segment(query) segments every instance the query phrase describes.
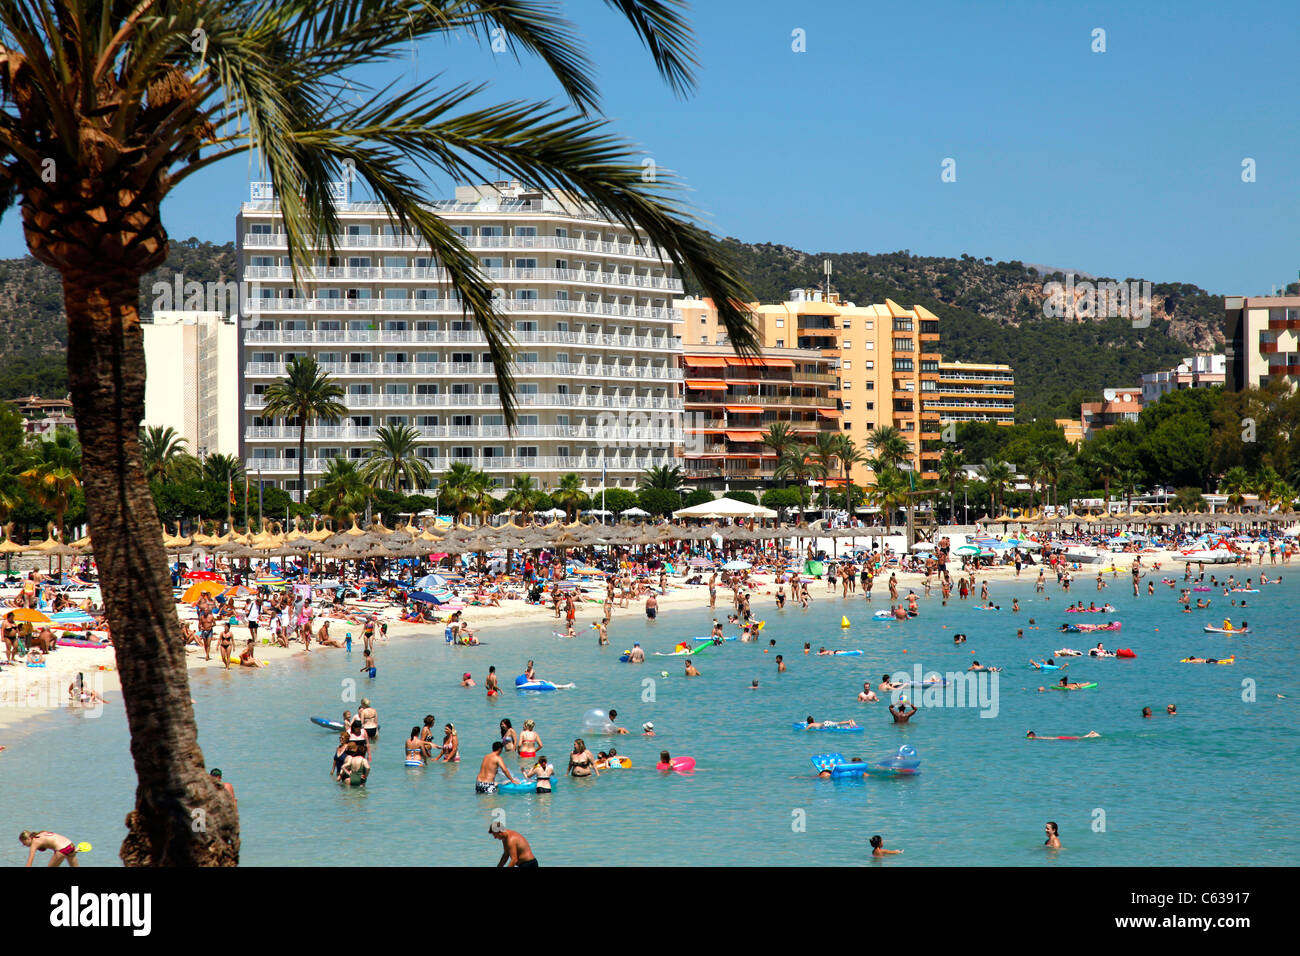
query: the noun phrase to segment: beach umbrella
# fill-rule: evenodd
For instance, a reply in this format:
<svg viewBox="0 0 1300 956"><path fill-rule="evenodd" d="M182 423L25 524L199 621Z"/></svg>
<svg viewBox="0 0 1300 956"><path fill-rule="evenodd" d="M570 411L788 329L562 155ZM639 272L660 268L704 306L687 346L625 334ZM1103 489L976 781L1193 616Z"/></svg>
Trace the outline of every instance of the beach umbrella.
<svg viewBox="0 0 1300 956"><path fill-rule="evenodd" d="M688 561L689 566L694 567L710 567L714 563L708 559L700 557L692 558Z"/></svg>
<svg viewBox="0 0 1300 956"><path fill-rule="evenodd" d="M185 603L190 604L196 603L204 594L213 595L223 593L227 587L221 581L204 579L195 582L188 587L180 599Z"/></svg>
<svg viewBox="0 0 1300 956"><path fill-rule="evenodd" d="M917 542L912 545L911 550L916 551L935 551L935 545L928 542Z"/></svg>
<svg viewBox="0 0 1300 956"><path fill-rule="evenodd" d="M440 599L434 595L426 591L421 590L419 591L413 591L408 593L408 598L414 601L425 603L443 603Z"/></svg>
<svg viewBox="0 0 1300 956"><path fill-rule="evenodd" d="M967 544L957 547L954 551L955 554L964 555L976 555L980 553L980 548L974 545Z"/></svg>
<svg viewBox="0 0 1300 956"><path fill-rule="evenodd" d="M752 564L750 562L741 560L733 560L726 563L722 566L724 570L748 570L752 568Z"/></svg>
<svg viewBox="0 0 1300 956"><path fill-rule="evenodd" d="M619 512L619 516L625 516L644 517L649 516L650 513L638 507L632 507Z"/></svg>
<svg viewBox="0 0 1300 956"><path fill-rule="evenodd" d="M193 581L220 581L222 577L215 572L208 570L201 569L188 572L185 576L186 579Z"/></svg>
<svg viewBox="0 0 1300 956"><path fill-rule="evenodd" d="M28 622L36 624L42 624L49 623L53 620L42 612L38 610L29 608L20 608L7 613L11 613L15 621L20 622Z"/></svg>

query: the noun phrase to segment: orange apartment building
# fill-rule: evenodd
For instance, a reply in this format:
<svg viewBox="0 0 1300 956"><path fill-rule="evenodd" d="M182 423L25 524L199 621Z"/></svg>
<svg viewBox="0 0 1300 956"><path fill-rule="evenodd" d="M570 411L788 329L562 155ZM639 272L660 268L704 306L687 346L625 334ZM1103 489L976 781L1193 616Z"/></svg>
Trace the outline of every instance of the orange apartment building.
<svg viewBox="0 0 1300 956"><path fill-rule="evenodd" d="M859 449L869 454L869 433L882 425L895 425L912 448L911 463L922 478L937 478L938 443L941 437L939 411L925 406L925 395L939 393L938 317L920 305L908 311L892 301L863 307L840 302L839 295L794 289L785 303L751 306L758 340L763 349L812 351L827 361L824 374L836 376L825 397L835 403L838 414L837 430L849 434ZM674 301L683 319L678 330L685 355L705 346L730 346L710 301L694 298ZM691 409L693 372L688 365L686 408ZM827 410L818 413L829 427L831 416Z"/></svg>
<svg viewBox="0 0 1300 956"><path fill-rule="evenodd" d="M776 454L761 441L770 425L785 422L803 441L811 441L818 431L839 432L840 411L833 393L837 385L832 360L815 351L786 348L765 348L759 358L739 358L730 345L683 344L685 437L682 455L687 480L703 485L760 484L775 478Z"/></svg>

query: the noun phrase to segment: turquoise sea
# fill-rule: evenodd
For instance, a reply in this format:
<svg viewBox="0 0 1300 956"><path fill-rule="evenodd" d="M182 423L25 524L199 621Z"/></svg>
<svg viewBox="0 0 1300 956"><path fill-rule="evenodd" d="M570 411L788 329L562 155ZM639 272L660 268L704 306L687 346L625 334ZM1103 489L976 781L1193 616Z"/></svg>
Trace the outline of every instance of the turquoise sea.
<svg viewBox="0 0 1300 956"><path fill-rule="evenodd" d="M1221 589L1211 610L1180 614L1172 588L1134 598L1122 573L1101 595L1082 577L1070 597L1116 604L1115 615L1065 615L1062 591L1035 596L1031 581L992 583L999 612L977 612L972 601L922 599L920 618L900 624L870 619L888 598L833 597L816 581L811 609L775 611L770 596L754 595L753 608L768 623L758 644L727 643L695 655L702 677L684 678L682 658L650 656L643 667L617 662L634 640L652 653L710 629L704 589L697 608L667 611L649 623L638 609L616 610L608 649L586 628L572 641L554 637L552 623L521 626L476 648L449 648L439 633L380 645L375 679L359 676L360 653L314 652L254 673L213 670L191 676L204 754L235 788L241 810L244 865L493 865L500 846L485 833L495 808L528 837L542 865L843 865L870 862L870 835L907 852L884 865L1283 865L1300 816L1294 797L1300 782L1296 727L1300 688L1295 609L1300 606L1300 571L1264 567L1288 579L1248 596L1248 609L1229 609L1234 621L1249 620L1252 633L1233 637L1201 632L1224 617ZM4 733L0 793L13 828L50 828L95 845L83 865L115 865L135 787L120 699L97 720L66 711L44 714ZM559 779L553 795L476 796L472 780L502 718L535 720L548 758L563 770L586 709L615 707L632 733L653 720L658 737L585 737L593 753L614 743L635 766L586 780ZM1000 667L995 716L982 717L979 707L924 706L906 727L892 725L885 703L856 703L863 681L900 670L963 671L973 659ZM376 765L365 789L343 790L328 776L336 736L309 723L309 715L340 716L344 682L357 677L358 696L370 696L384 724ZM818 780L808 756L826 750L881 760L906 742L923 760L918 777ZM462 763L404 768L401 743L427 712L460 729ZM1036 692L1055 678L1026 665L1064 645L1084 650L1097 642L1136 650L1136 660L1075 658L1067 674L1100 686L1076 692ZM577 686L541 695L508 690L497 700L457 684L466 669L480 681L492 663L508 686L531 657L541 677ZM806 715L862 723L862 734L791 732ZM655 772L659 749L697 759L691 776ZM1099 622L1112 617L1124 622L1121 633L1060 634L1061 622ZM863 657L805 657L802 643L861 650ZM1057 821L1065 849L1051 853L1042 847L1044 821ZM1101 740L1030 742L1030 729L1041 735L1103 734ZM1185 655L1224 657L1236 653L1235 666L1180 664ZM16 840L3 840L0 861L21 865L26 853ZM784 654L789 672L777 674L775 654Z"/></svg>

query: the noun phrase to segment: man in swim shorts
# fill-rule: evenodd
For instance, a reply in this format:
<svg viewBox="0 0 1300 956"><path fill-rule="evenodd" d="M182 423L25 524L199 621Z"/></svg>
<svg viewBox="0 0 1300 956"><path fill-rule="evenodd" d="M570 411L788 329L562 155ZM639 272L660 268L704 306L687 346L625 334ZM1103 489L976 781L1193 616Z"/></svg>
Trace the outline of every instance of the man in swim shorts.
<svg viewBox="0 0 1300 956"><path fill-rule="evenodd" d="M519 782L510 772L501 756L502 744L500 740L493 743L491 752L483 758L475 783L475 794L494 794L498 792L496 778L498 772L504 773L511 783Z"/></svg>
<svg viewBox="0 0 1300 956"><path fill-rule="evenodd" d="M495 820L489 827L489 834L494 838L500 840L503 845L503 852L501 858L497 864L498 868L507 866L536 868L538 863L531 850L529 843L520 833L505 828L504 824Z"/></svg>
<svg viewBox="0 0 1300 956"><path fill-rule="evenodd" d="M892 704L888 708L893 718L893 722L897 724L904 724L908 722L913 715L917 712L918 708L912 703L910 712L906 711L908 703L905 699L896 705Z"/></svg>

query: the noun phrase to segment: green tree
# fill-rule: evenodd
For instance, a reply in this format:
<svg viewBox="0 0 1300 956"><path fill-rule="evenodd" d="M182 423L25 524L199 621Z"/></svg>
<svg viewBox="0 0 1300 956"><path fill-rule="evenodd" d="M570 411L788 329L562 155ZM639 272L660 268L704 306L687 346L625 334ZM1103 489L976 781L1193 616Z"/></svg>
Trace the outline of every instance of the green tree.
<svg viewBox="0 0 1300 956"><path fill-rule="evenodd" d="M1005 489L1014 481L1014 471L1007 463L995 460L985 460L980 467L980 471L989 490L990 498L991 517L1001 513L1000 507Z"/></svg>
<svg viewBox="0 0 1300 956"><path fill-rule="evenodd" d="M950 508L950 522L956 525L955 516L955 493L959 484L964 484L966 477L961 453L949 448L944 450L938 462L938 472L940 481L948 488Z"/></svg>
<svg viewBox="0 0 1300 956"><path fill-rule="evenodd" d="M377 429L371 453L360 471L368 482L387 487L395 493L400 493L405 486L414 489L427 487L432 474L425 461L418 456L417 451L420 439L420 432L410 425L385 425Z"/></svg>
<svg viewBox="0 0 1300 956"><path fill-rule="evenodd" d="M867 500L881 511L886 523L886 534L891 533L893 514L907 502L908 482L897 467L882 465L879 470L874 472L873 479L867 490Z"/></svg>
<svg viewBox="0 0 1300 956"><path fill-rule="evenodd" d="M834 435L836 448L835 455L843 470L844 480L844 491L846 498L846 510L851 514L853 510L852 503L858 499L853 495L852 474L853 465L866 463L866 456L858 450L849 435L842 433Z"/></svg>
<svg viewBox="0 0 1300 956"><path fill-rule="evenodd" d="M36 441L30 466L20 475L22 484L38 505L53 512L60 537L64 534L64 517L69 507L73 491L81 486L82 450L76 435L68 429L59 428L50 438Z"/></svg>
<svg viewBox="0 0 1300 956"><path fill-rule="evenodd" d="M197 471L196 462L187 452L185 439L181 438L172 426L145 426L140 433L140 447L147 478L165 483L170 481L194 476Z"/></svg>
<svg viewBox="0 0 1300 956"><path fill-rule="evenodd" d="M340 400L344 394L343 388L331 379L312 356L298 356L286 366L286 378L271 384L265 391L264 417L296 420L299 430L298 453L298 501L305 502L305 446L308 423L313 420L337 420L346 414L347 408Z"/></svg>
<svg viewBox="0 0 1300 956"><path fill-rule="evenodd" d="M503 503L506 508L519 512L525 517L532 513L541 493L530 476L520 475L514 478L511 486L507 491L503 499Z"/></svg>
<svg viewBox="0 0 1300 956"><path fill-rule="evenodd" d="M362 475L355 462L338 456L328 463L315 492L319 493L319 510L334 519L338 527L351 516L363 512L373 491Z"/></svg>
<svg viewBox="0 0 1300 956"><path fill-rule="evenodd" d="M779 459L775 467L775 477L796 481L799 494L799 506L802 511L807 505L806 492L807 484L810 479L825 476L821 465L812 458L812 451L806 443L788 451L783 458Z"/></svg>
<svg viewBox="0 0 1300 956"><path fill-rule="evenodd" d="M203 459L201 473L203 480L216 483L225 486L236 486L243 482L245 474L243 462L235 455L219 453L212 453Z"/></svg>
<svg viewBox="0 0 1300 956"><path fill-rule="evenodd" d="M1240 511L1251 486L1250 478L1245 468L1239 465L1229 469L1220 482L1220 492L1226 496L1228 506L1235 511Z"/></svg>
<svg viewBox="0 0 1300 956"><path fill-rule="evenodd" d="M647 487L640 490L638 494L638 506L653 515L662 516L668 515L682 507L681 496L676 490L659 487Z"/></svg>
<svg viewBox="0 0 1300 956"><path fill-rule="evenodd" d="M642 490L651 489L662 489L676 492L680 490L685 481L684 475L680 467L672 467L659 465L647 468L638 479L638 488Z"/></svg>
<svg viewBox="0 0 1300 956"><path fill-rule="evenodd" d="M910 459L911 449L899 429L892 425L883 425L869 432L868 449L870 454L887 467L898 467Z"/></svg>
<svg viewBox="0 0 1300 956"><path fill-rule="evenodd" d="M566 520L572 522L574 515L588 505L589 497L583 489L583 481L579 475L571 472L561 476L556 488L550 493L557 506L563 508L566 513Z"/></svg>

